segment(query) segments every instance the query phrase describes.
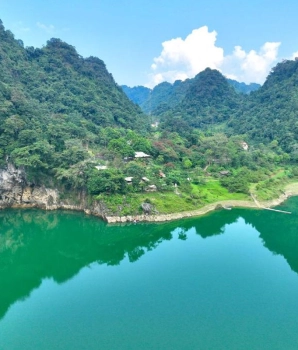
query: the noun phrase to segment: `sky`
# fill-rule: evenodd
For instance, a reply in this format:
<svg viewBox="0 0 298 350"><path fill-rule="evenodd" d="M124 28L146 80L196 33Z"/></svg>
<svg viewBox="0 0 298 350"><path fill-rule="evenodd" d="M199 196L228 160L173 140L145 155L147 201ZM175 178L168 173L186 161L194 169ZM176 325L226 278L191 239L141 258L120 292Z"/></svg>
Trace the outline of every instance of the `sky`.
<svg viewBox="0 0 298 350"><path fill-rule="evenodd" d="M25 46L43 47L50 38L59 38L76 48L77 52L84 57L96 56L102 59L118 84L132 86L143 85L152 87L163 81L173 82L178 79L192 78L207 67L221 71L227 77L248 83L255 82L262 84L272 68L283 59L292 59L298 55L298 0L292 0L138 0L53 0L49 1L31 0L0 0L0 17L5 27L13 33L16 39L21 39Z"/></svg>

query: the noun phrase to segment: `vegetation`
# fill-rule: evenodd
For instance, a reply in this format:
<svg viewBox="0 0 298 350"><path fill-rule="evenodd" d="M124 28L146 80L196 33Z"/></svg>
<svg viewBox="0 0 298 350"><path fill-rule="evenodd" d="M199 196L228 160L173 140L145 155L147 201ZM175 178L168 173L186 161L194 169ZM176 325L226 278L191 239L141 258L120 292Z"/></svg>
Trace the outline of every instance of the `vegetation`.
<svg viewBox="0 0 298 350"><path fill-rule="evenodd" d="M262 200L279 194L284 183L295 180L297 176L298 145L296 129L297 123L298 61L288 61L278 64L260 89L248 95L237 92L220 72L208 68L195 77L184 82L178 81L173 84L162 83L151 92L142 88L143 97L155 98L155 115L148 116L129 100L107 71L102 60L94 57L83 59L74 48L58 39L51 39L43 49L24 48L22 42L14 39L13 34L5 29L0 23L0 165L5 166L9 161L25 170L30 184L57 187L63 195L78 193L104 204L109 212L121 215L142 213L141 203L149 203L155 212L164 213L195 209L209 203L226 199L247 199L252 190ZM151 118L161 121L158 127L150 127Z"/></svg>
<svg viewBox="0 0 298 350"><path fill-rule="evenodd" d="M130 100L139 105L145 113L157 116L170 109L175 107L183 101L189 89L195 82L197 77L191 79L187 79L184 81L178 80L171 84L167 82L163 82L159 84L152 89L143 86L129 87L125 85L121 86L123 90ZM252 83L248 85L244 83L240 83L231 79L227 79L228 84L238 93L247 94L260 88L260 84Z"/></svg>

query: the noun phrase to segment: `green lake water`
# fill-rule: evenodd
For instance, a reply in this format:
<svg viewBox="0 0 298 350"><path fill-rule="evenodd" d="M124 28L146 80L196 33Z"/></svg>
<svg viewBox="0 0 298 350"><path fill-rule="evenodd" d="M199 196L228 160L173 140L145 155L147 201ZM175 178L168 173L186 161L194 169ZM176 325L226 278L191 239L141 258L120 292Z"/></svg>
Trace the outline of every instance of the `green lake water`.
<svg viewBox="0 0 298 350"><path fill-rule="evenodd" d="M288 200L281 208L292 211L292 215L266 211L234 209L215 212L205 217L160 224L145 224L141 223L122 226L110 226L96 218L70 212L46 212L38 210L0 210L0 350L23 349L121 349L125 350L144 349L298 349L298 197Z"/></svg>

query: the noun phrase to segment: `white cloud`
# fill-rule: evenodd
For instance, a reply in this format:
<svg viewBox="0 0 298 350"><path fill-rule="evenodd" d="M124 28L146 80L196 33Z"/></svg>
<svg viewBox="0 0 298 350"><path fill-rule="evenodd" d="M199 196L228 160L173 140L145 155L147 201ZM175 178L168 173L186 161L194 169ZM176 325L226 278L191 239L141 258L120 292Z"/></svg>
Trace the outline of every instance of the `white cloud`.
<svg viewBox="0 0 298 350"><path fill-rule="evenodd" d="M205 26L194 30L184 40L181 38L176 38L162 43L163 48L161 54L155 58L151 68L152 72L149 77L150 81L148 84L151 87L163 81L173 82L178 79L183 80L187 78L191 78L208 67L219 70L225 75L234 79L248 83L253 82L263 83L270 70L276 61L280 43L274 42L268 42L263 45L258 52L254 50L247 52L244 51L241 46L235 46L233 54L225 56L223 48L216 46L216 39L217 35L216 31L209 32L208 27Z"/></svg>
<svg viewBox="0 0 298 350"><path fill-rule="evenodd" d="M194 30L184 40L181 38L176 38L162 43L163 49L159 57L154 58L154 62L151 66L153 73L150 77L154 86L158 80L160 82L165 80L172 82L178 79L183 80L187 78L192 77L207 67L217 68L223 59L223 49L215 46L215 43L217 34L215 31L209 32L207 27L205 26Z"/></svg>
<svg viewBox="0 0 298 350"><path fill-rule="evenodd" d="M291 59L293 60L298 57L298 50L296 53L295 51L292 55Z"/></svg>
<svg viewBox="0 0 298 350"><path fill-rule="evenodd" d="M55 29L54 25L50 24L51 25L46 25L40 22L37 22L36 24L38 28L42 29L43 30L48 33L52 33L56 30Z"/></svg>
<svg viewBox="0 0 298 350"><path fill-rule="evenodd" d="M226 56L221 66L222 73L229 77L233 76L234 79L248 83L254 82L259 83L263 83L271 69L277 59L278 51L280 44L279 42L266 42L261 48L258 52L253 50L246 52L239 46L235 47L232 55Z"/></svg>

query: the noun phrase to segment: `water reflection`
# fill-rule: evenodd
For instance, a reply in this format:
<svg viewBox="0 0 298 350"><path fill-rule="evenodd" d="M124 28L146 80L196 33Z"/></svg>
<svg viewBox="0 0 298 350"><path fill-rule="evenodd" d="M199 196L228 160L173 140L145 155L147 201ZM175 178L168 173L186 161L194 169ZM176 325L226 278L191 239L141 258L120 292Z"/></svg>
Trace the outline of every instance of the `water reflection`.
<svg viewBox="0 0 298 350"><path fill-rule="evenodd" d="M161 226L153 225L108 226L100 220L75 213L47 212L35 210L21 210L0 211L0 320L4 315L9 307L17 300L27 297L31 291L39 286L44 278L52 278L58 283L63 283L74 276L84 267L94 262L101 264L118 265L127 255L131 262L138 260L146 251L154 249L164 240L170 240L172 236L170 230L164 230Z"/></svg>
<svg viewBox="0 0 298 350"><path fill-rule="evenodd" d="M235 209L231 211L220 211L198 219L191 219L163 224L143 224L120 226L108 226L100 220L77 213L46 212L35 210L9 210L0 212L0 319L4 316L10 306L16 301L28 297L31 291L39 286L44 278L52 278L58 283L62 283L73 277L84 267L96 261L100 264L117 265L127 256L130 262L136 261L148 251L154 249L165 240L172 240L174 231L178 239L186 241L189 229L194 229L202 238L206 238L224 233L226 225L234 223L241 217L249 224L256 228L264 242L264 246L274 253L283 255L293 270L298 274L298 215L288 215L266 211L245 210ZM292 198L287 203L287 209L298 213L298 198Z"/></svg>

